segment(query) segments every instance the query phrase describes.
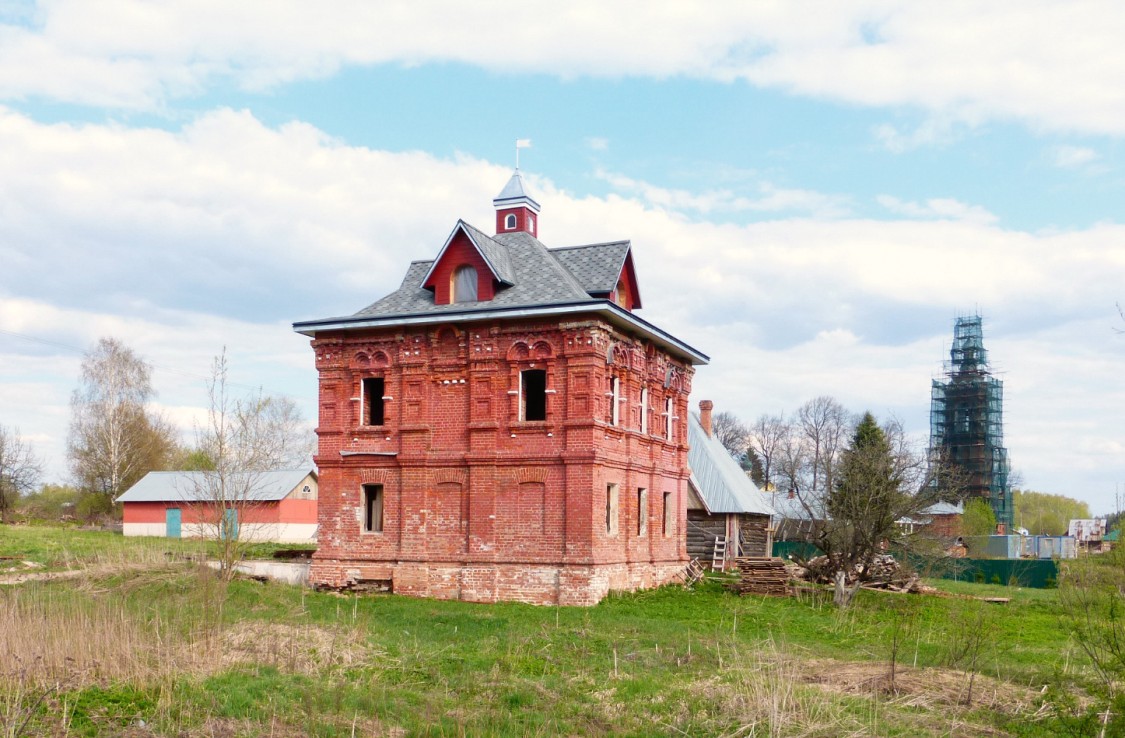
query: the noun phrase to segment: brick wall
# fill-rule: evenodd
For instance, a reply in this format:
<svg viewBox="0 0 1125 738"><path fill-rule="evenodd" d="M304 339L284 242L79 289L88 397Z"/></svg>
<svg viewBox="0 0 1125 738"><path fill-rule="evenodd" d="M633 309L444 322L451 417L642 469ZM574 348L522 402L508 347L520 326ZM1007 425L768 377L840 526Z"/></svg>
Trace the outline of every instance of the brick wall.
<svg viewBox="0 0 1125 738"><path fill-rule="evenodd" d="M593 604L609 590L652 586L665 582L686 564L686 421L692 369L654 346L626 336L593 316L566 322L520 321L320 334L313 342L320 377L319 450L319 546L311 572L314 583L338 588L356 580L389 581L398 593L479 601L516 600L546 604ZM520 371L528 368L547 371L546 421L521 421ZM365 376L384 379L384 426L365 426L360 386ZM365 531L363 485L382 485L382 531ZM606 530L607 488L618 485L616 532ZM618 376L620 425L610 425L610 377ZM649 433L640 433L640 392L648 388ZM662 415L667 397L673 398L673 436L667 439ZM670 508L667 526L663 515L666 492Z"/></svg>

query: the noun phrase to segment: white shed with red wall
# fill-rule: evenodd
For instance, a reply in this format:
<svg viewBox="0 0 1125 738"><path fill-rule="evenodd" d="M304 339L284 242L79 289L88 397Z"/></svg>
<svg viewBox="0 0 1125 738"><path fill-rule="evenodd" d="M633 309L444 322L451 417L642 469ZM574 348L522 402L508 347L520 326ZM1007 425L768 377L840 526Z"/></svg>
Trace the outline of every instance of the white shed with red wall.
<svg viewBox="0 0 1125 738"><path fill-rule="evenodd" d="M116 500L124 506L124 536L188 537L209 537L217 530L215 522L236 526L241 539L288 543L312 543L316 541L318 484L317 472L306 468L245 474L250 481L243 487L248 490L241 499L224 502L217 501L208 492L214 472L151 472Z"/></svg>

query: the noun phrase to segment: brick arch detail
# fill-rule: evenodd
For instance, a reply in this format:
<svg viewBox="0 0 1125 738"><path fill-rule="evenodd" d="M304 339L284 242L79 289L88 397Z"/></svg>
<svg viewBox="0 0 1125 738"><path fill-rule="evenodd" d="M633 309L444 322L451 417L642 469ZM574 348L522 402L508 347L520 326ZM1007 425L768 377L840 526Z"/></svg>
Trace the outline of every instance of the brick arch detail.
<svg viewBox="0 0 1125 738"><path fill-rule="evenodd" d="M379 469L369 469L362 469L360 474L361 482L365 483L388 484L391 480L391 475L387 470Z"/></svg>
<svg viewBox="0 0 1125 738"><path fill-rule="evenodd" d="M540 483L545 484L548 480L550 473L549 469L541 467L521 467L516 471L515 480L517 484L530 483Z"/></svg>
<svg viewBox="0 0 1125 738"><path fill-rule="evenodd" d="M434 485L451 483L463 486L467 483L468 475L466 469L452 469L446 468L444 469L436 469L431 474L431 480Z"/></svg>

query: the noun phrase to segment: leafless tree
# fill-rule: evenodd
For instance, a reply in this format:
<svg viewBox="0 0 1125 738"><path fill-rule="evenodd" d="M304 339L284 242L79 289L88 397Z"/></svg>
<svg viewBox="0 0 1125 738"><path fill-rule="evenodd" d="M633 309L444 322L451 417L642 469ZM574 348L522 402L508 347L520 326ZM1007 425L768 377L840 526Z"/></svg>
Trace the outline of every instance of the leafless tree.
<svg viewBox="0 0 1125 738"><path fill-rule="evenodd" d="M764 479L766 490L771 487L779 464L784 439L791 431L783 416L763 414L749 427L748 442L755 450L762 462Z"/></svg>
<svg viewBox="0 0 1125 738"><path fill-rule="evenodd" d="M748 427L740 421L737 416L727 410L714 415L712 422L712 434L727 450L733 457L739 457L747 450Z"/></svg>
<svg viewBox="0 0 1125 738"><path fill-rule="evenodd" d="M291 399L264 396L260 391L250 397L232 397L229 391L228 375L229 368L225 351L214 359L208 386L209 405L206 426L198 430L198 447L207 455L211 469L190 474L186 495L196 501L204 512L200 525L204 536L216 542L221 574L225 578L231 577L248 544L254 541L254 534L242 523L265 502L267 472L308 463L311 447L298 409Z"/></svg>
<svg viewBox="0 0 1125 738"><path fill-rule="evenodd" d="M832 489L835 463L840 452L854 423L852 415L836 399L826 396L819 396L807 402L797 410L795 422L802 432L807 446L808 460L810 466L811 492L820 493Z"/></svg>
<svg viewBox="0 0 1125 738"><path fill-rule="evenodd" d="M6 522L17 501L21 495L31 491L36 485L42 472L42 468L30 445L22 439L18 428L10 429L0 424L0 522Z"/></svg>
<svg viewBox="0 0 1125 738"><path fill-rule="evenodd" d="M72 394L68 454L73 475L83 491L101 495L111 500L131 486L150 470L162 468L174 446L172 428L146 405L156 396L151 383L151 366L116 338L102 338L83 358L79 387Z"/></svg>

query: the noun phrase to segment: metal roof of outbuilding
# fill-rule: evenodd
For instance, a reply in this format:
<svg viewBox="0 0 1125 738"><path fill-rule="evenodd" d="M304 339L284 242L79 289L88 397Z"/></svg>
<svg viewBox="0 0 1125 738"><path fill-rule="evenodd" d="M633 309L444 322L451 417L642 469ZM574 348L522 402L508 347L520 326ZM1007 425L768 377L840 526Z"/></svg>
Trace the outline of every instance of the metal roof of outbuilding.
<svg viewBox="0 0 1125 738"><path fill-rule="evenodd" d="M115 502L191 502L208 501L201 491L206 489L207 477L216 472L191 471L160 471L149 473L115 500ZM285 498L309 475L317 476L314 469L294 469L244 473L239 474L254 474L252 501L276 501Z"/></svg>
<svg viewBox="0 0 1125 738"><path fill-rule="evenodd" d="M710 513L743 513L773 515L773 510L759 490L718 439L707 435L702 426L698 414L689 411L689 442L688 463L691 474L689 481Z"/></svg>

